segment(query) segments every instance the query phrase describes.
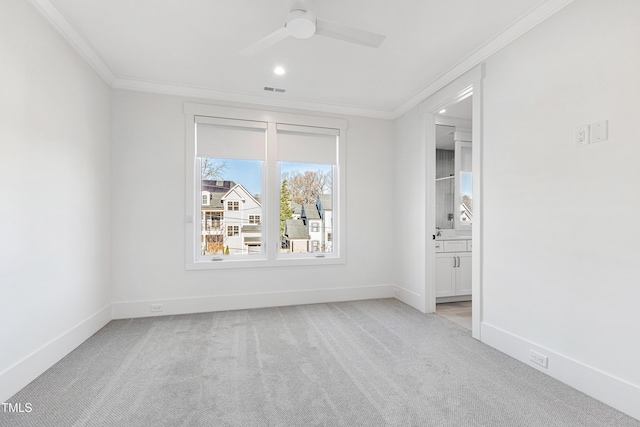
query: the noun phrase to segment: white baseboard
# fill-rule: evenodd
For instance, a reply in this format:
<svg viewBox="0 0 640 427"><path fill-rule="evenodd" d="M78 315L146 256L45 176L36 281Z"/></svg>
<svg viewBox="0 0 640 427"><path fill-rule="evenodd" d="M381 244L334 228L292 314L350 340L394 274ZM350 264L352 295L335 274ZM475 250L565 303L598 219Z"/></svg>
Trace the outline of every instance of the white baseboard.
<svg viewBox="0 0 640 427"><path fill-rule="evenodd" d="M0 402L5 402L15 394L48 369L72 351L108 323L111 319L111 305L109 304L72 328L53 339L19 361L15 363L0 373Z"/></svg>
<svg viewBox="0 0 640 427"><path fill-rule="evenodd" d="M633 384L571 358L558 353L486 323L482 323L481 330L482 342L584 393L630 416L640 420L640 386ZM530 349L548 357L548 368L544 368L534 363L529 360Z"/></svg>
<svg viewBox="0 0 640 427"><path fill-rule="evenodd" d="M394 286L394 296L401 301L410 306L417 309L423 313L425 312L425 301L423 296L407 289L398 286Z"/></svg>
<svg viewBox="0 0 640 427"><path fill-rule="evenodd" d="M392 285L369 286L277 292L226 295L171 299L115 302L112 305L112 318L117 319L172 315L267 307L359 300L385 298L392 298L394 294ZM150 312L150 304L162 304L162 312Z"/></svg>

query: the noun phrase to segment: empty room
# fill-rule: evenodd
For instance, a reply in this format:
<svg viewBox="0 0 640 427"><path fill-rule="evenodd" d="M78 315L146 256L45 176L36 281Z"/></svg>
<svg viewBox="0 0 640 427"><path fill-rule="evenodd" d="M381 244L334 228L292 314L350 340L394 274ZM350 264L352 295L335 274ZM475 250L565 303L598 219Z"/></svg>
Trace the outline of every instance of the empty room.
<svg viewBox="0 0 640 427"><path fill-rule="evenodd" d="M631 131L640 116L640 3L636 0L463 0L457 1L217 0L159 1L0 0L0 426L640 426L640 280L634 214L640 210L640 137Z"/></svg>

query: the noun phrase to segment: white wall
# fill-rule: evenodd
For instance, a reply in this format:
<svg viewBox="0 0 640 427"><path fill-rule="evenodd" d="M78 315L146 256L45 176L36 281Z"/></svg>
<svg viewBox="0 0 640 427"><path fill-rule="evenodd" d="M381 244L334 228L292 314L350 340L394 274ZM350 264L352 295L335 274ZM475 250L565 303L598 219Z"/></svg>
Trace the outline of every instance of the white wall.
<svg viewBox="0 0 640 427"><path fill-rule="evenodd" d="M43 18L24 0L3 0L0 6L0 158L0 341L0 402L5 400L106 323L109 319L110 287L110 89Z"/></svg>
<svg viewBox="0 0 640 427"><path fill-rule="evenodd" d="M403 301L422 311L425 311L425 256L426 252L425 241L426 150L420 117L417 106L395 121L395 181L394 216L397 220L394 246L395 282L399 292L398 297Z"/></svg>
<svg viewBox="0 0 640 427"><path fill-rule="evenodd" d="M173 313L296 303L381 296L390 296L393 277L392 237L395 223L392 210L393 199L393 124L389 121L350 117L347 138L347 264L334 266L185 271L185 116L183 111L184 98L115 90L113 102L113 259L114 317L149 315L149 302L162 301L166 313Z"/></svg>
<svg viewBox="0 0 640 427"><path fill-rule="evenodd" d="M484 85L484 216L483 339L522 359L528 359L528 347L537 346L550 357L548 371L591 394L640 418L640 323L638 319L640 296L638 233L634 218L640 207L640 184L638 121L640 114L640 3L636 0L583 0L574 3L487 61ZM609 119L609 141L580 148L573 147L574 127ZM595 375L601 373L597 384L578 378L579 365ZM619 379L619 388L608 389L604 382ZM626 398L618 391L627 386Z"/></svg>

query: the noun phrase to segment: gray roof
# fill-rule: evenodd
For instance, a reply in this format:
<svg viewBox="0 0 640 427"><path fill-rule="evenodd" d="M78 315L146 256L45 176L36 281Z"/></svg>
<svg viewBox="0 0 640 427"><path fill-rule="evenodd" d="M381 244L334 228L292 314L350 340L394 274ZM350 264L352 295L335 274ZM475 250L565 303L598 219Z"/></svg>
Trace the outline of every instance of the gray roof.
<svg viewBox="0 0 640 427"><path fill-rule="evenodd" d="M226 193L221 193L215 192L210 194L210 201L209 205L202 205L202 210L220 209L224 209L224 205L221 199Z"/></svg>
<svg viewBox="0 0 640 427"><path fill-rule="evenodd" d="M299 216L301 213L302 205L298 204L295 202L291 201L290 204L290 205L293 209L293 214Z"/></svg>
<svg viewBox="0 0 640 427"><path fill-rule="evenodd" d="M261 225L244 225L242 228L242 232L245 233L257 233L261 232Z"/></svg>
<svg viewBox="0 0 640 427"><path fill-rule="evenodd" d="M289 219L285 223L285 236L290 240L297 239L301 239L306 240L310 239L308 232L303 220Z"/></svg>
<svg viewBox="0 0 640 427"><path fill-rule="evenodd" d="M314 204L303 204L303 210L304 214L302 216L310 220L321 219L316 205Z"/></svg>
<svg viewBox="0 0 640 427"><path fill-rule="evenodd" d="M323 209L328 210L332 210L332 194L322 194L318 196L322 205Z"/></svg>
<svg viewBox="0 0 640 427"><path fill-rule="evenodd" d="M204 179L206 180L202 180L202 190L211 192L226 193L237 184L233 181L225 180L208 180Z"/></svg>

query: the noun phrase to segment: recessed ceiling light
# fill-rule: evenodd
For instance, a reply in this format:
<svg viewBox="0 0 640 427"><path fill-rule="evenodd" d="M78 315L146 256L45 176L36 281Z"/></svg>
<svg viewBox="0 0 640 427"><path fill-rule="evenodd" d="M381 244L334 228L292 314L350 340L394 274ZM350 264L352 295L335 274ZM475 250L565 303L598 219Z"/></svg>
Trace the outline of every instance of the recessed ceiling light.
<svg viewBox="0 0 640 427"><path fill-rule="evenodd" d="M277 66L276 68L275 66L274 73L277 75L284 75L286 71L285 70L282 66Z"/></svg>
<svg viewBox="0 0 640 427"><path fill-rule="evenodd" d="M439 111L439 114L442 114L446 112L446 109L443 109Z"/></svg>

